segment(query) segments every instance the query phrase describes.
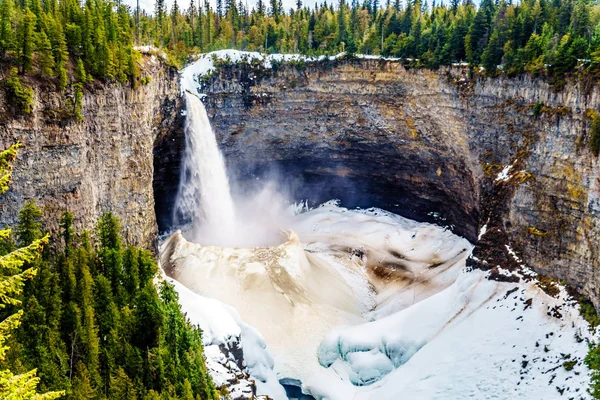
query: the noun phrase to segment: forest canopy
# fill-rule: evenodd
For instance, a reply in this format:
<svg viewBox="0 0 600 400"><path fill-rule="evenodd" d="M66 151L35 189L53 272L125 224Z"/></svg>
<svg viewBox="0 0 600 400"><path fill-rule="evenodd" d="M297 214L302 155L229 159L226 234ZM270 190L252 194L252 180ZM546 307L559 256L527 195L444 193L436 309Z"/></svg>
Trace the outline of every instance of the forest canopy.
<svg viewBox="0 0 600 400"><path fill-rule="evenodd" d="M137 399L188 400L217 398L217 393L206 369L200 329L190 324L180 310L177 291L164 281L155 285L154 278L158 270L153 254L149 251L123 245L120 233L121 227L117 218L110 213L105 213L98 224L96 235L98 242L94 245L88 232L77 233L72 229L73 215L65 211L60 221L61 235L49 243L49 236L43 233L42 212L31 200L22 209L14 234L0 236L0 260L20 249L38 248L41 241L49 245L39 258L29 257L12 273L30 276L34 270L35 279L20 283L21 294L0 310L0 321L6 321L16 314L20 319L20 325L4 340L9 349L5 357L0 357L0 370L24 374L36 367L40 390L66 390L66 399ZM15 311L22 304L22 311ZM0 394L3 387L0 379Z"/></svg>
<svg viewBox="0 0 600 400"><path fill-rule="evenodd" d="M488 74L505 73L511 75L527 72L558 77L577 71L599 74L600 66L600 6L592 0L525 0L521 2L483 0L477 5L472 0L441 2L422 0L387 0L386 4L378 0L325 2L309 8L299 0L294 8L284 9L281 0L259 1L256 7L249 8L243 1L218 0L214 9L208 0L192 0L183 6L175 0L169 9L164 0L157 0L152 13L109 0L0 0L0 60L18 67L20 74L33 74L53 80L60 91L72 83L85 83L94 79L136 84L140 81L136 45L151 45L165 50L175 65L182 66L191 54L227 48L267 52L298 53L313 55L347 52L399 57L421 66L433 68L459 62L483 67Z"/></svg>

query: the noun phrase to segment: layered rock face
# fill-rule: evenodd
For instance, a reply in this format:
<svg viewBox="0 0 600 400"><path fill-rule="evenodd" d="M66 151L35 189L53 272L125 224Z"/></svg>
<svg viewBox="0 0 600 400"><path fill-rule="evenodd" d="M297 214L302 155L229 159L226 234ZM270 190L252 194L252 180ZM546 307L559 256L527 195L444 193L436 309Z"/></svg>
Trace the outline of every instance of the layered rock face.
<svg viewBox="0 0 600 400"><path fill-rule="evenodd" d="M477 164L463 155L470 150L463 134L466 120L448 124L455 120L454 87L440 85L437 73L426 72L419 83L410 82L413 78L396 63L360 62L342 62L337 65L308 66L303 72L294 67L283 67L278 72L260 77L260 71L238 70L224 70L219 78L214 78L205 89L207 109L226 155L229 169L242 181L251 183L253 177L275 177L288 188L295 200L308 199L312 204L336 198L346 206L379 207L419 220L440 220L455 226L456 231L471 239L475 238L478 212ZM440 106L440 97L444 99L445 106Z"/></svg>
<svg viewBox="0 0 600 400"><path fill-rule="evenodd" d="M589 150L589 120L584 113L600 105L600 89L569 86L556 93L544 81L531 78L499 79L471 78L467 70L408 70L394 62L371 60L350 60L282 66L268 71L251 66L223 67L205 83L207 110L227 160L228 167L242 187L252 187L257 180L273 179L290 192L291 199L317 203L337 197L345 206L378 206L411 218L442 223L477 244L475 254L490 261L485 268L511 262L506 245L512 246L531 266L541 272L567 281L600 306L600 253L595 245L600 236L599 163ZM0 95L0 146L4 148L20 139L25 145L15 164L14 182L0 203L0 226L15 224L19 209L31 198L44 208L48 231L56 232L59 215L66 209L75 214L77 229L91 229L103 211L113 211L121 218L127 243L150 247L156 239L156 220L163 231L171 227L172 209L179 181L179 164L185 144L177 73L146 56L143 69L151 76L151 83L134 90L119 86L86 89L83 104L84 122L56 121L52 113L65 108L65 96L36 85L36 100L32 117L12 119L3 91ZM507 180L495 180L500 171L511 164ZM488 232L478 240L478 231L485 224Z"/></svg>
<svg viewBox="0 0 600 400"><path fill-rule="evenodd" d="M597 87L586 89L571 85L556 93L544 81L528 77L509 79L472 78L467 70L450 69L435 71L406 69L398 63L378 60L341 61L284 65L269 71L248 65L223 67L204 84L205 104L231 171L243 185L274 177L289 190L294 200L307 199L315 203L337 197L346 206L377 206L419 220L432 220L450 227L473 242L478 242L478 231L485 224L488 231L479 241L475 254L487 259L484 269L512 263L507 246L514 248L535 270L566 281L600 305L597 241L600 237L598 160L590 152L586 111L600 105L600 93ZM511 166L506 180L496 178L505 167Z"/></svg>
<svg viewBox="0 0 600 400"><path fill-rule="evenodd" d="M113 84L86 88L83 100L83 121L57 120L54 116L68 107L65 95L33 83L35 94L34 110L30 117L12 118L4 92L0 92L0 147L5 148L20 140L24 145L14 166L13 183L0 202L0 226L13 225L23 204L31 198L43 209L46 223L45 229L55 234L60 214L67 210L74 213L76 230L92 229L103 212L112 210L122 221L124 237L129 244L151 247L155 243L157 231L154 207L153 182L153 144L160 131L170 128L170 119L175 117L179 93L178 76L175 70L170 69L153 56L144 56L142 71L151 77L151 82L136 89Z"/></svg>

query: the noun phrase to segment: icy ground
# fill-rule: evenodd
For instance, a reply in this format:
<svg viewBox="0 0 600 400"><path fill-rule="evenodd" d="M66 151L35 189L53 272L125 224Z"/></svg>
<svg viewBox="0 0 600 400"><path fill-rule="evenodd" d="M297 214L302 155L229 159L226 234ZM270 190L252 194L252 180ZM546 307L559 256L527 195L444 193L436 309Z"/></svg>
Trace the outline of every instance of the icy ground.
<svg viewBox="0 0 600 400"><path fill-rule="evenodd" d="M468 242L437 226L412 221L379 210L350 211L331 203L295 216L286 242L278 246L239 249L204 246L188 242L177 232L161 245L161 265L176 284L182 306L192 321L202 326L211 372L217 383L228 379L227 361L218 347L242 347L246 371L258 384L258 393L285 400L285 393L276 380L285 378L301 380L304 393L323 399L535 399L586 398L589 373L583 362L591 336L587 325L563 289L557 299L549 296L532 281L515 284L489 281L484 271L467 271L465 261L471 248Z"/></svg>

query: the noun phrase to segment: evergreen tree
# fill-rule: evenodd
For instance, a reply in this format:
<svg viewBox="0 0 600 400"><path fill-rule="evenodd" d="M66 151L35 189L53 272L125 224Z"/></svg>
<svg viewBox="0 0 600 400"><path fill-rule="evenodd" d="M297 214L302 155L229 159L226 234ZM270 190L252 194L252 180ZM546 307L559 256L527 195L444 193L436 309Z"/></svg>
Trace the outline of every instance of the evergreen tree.
<svg viewBox="0 0 600 400"><path fill-rule="evenodd" d="M57 22L53 25L55 26L54 35L53 51L56 64L56 69L55 73L58 79L58 89L62 91L66 88L68 81L67 69L68 51L65 36L61 24Z"/></svg>
<svg viewBox="0 0 600 400"><path fill-rule="evenodd" d="M48 244L48 235L35 240L27 246L19 248L7 254L0 256L0 309L4 310L9 306L18 306L22 304L18 297L22 292L25 281L33 278L37 272L33 267L22 271L21 267L32 262L39 257L44 246ZM20 400L39 399L48 400L61 397L65 392L50 392L42 395L38 394L36 388L39 381L35 369L24 373L15 375L9 369L1 369L0 374L0 398ZM5 360L8 348L6 344L11 331L15 330L20 324L24 311L19 311L4 318L0 323L0 361ZM11 177L12 163L16 156L19 145L15 145L0 153L0 195L6 191ZM8 238L11 234L10 229L2 229L0 233L0 238Z"/></svg>
<svg viewBox="0 0 600 400"><path fill-rule="evenodd" d="M36 21L36 17L34 13L29 10L29 8L25 8L22 14L21 21L19 26L18 41L19 57L21 72L22 74L31 70L32 64L34 45L34 32Z"/></svg>
<svg viewBox="0 0 600 400"><path fill-rule="evenodd" d="M347 35L346 14L346 6L344 0L340 0L338 15L338 41L341 43L346 43L347 39Z"/></svg>
<svg viewBox="0 0 600 400"><path fill-rule="evenodd" d="M39 37L39 43L38 47L39 57L40 75L47 77L52 77L54 74L55 63L54 58L52 52L52 47L51 43L46 34L45 31L41 31Z"/></svg>
<svg viewBox="0 0 600 400"><path fill-rule="evenodd" d="M18 239L18 244L23 247L27 246L35 241L40 239L43 235L41 230L42 226L41 222L42 213L33 200L28 201L30 202L25 203L24 207L19 213L19 221L16 228L16 232Z"/></svg>
<svg viewBox="0 0 600 400"><path fill-rule="evenodd" d="M96 392L92 386L91 377L88 370L84 363L80 362L77 366L77 371L73 381L72 387L73 387L70 397L74 400L85 400L92 399L96 398Z"/></svg>
<svg viewBox="0 0 600 400"><path fill-rule="evenodd" d="M2 0L0 3L0 57L3 57L8 50L12 50L14 43L14 39L12 23L14 16L14 11L13 0Z"/></svg>

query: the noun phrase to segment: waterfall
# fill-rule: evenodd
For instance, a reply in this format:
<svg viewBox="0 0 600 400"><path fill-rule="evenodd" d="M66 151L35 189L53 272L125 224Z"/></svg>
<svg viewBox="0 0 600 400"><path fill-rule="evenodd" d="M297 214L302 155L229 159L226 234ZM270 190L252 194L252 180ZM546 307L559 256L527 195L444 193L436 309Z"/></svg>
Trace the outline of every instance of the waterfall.
<svg viewBox="0 0 600 400"><path fill-rule="evenodd" d="M199 229L211 231L211 236L217 240L224 239L231 233L235 225L235 209L230 190L229 182L223 157L220 151L203 103L196 95L185 92L187 113L185 123L186 146L179 187L175 205L174 221L176 225L182 222L191 222L194 234L198 235Z"/></svg>

